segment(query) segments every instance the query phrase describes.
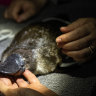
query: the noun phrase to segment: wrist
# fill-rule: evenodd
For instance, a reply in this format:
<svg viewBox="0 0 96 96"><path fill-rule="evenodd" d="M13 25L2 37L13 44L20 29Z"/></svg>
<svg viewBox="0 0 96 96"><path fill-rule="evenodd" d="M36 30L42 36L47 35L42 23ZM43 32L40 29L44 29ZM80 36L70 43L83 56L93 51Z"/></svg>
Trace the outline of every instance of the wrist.
<svg viewBox="0 0 96 96"><path fill-rule="evenodd" d="M35 90L46 96L60 96L58 95L54 92L49 89L43 85L41 84L37 85L38 86L35 85L34 87L34 85L30 88Z"/></svg>

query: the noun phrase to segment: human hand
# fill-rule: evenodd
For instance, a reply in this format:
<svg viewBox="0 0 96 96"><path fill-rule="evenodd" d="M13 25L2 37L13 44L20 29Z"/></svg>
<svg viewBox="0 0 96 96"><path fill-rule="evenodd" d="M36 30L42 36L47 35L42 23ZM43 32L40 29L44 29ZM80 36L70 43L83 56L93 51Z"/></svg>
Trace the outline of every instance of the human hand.
<svg viewBox="0 0 96 96"><path fill-rule="evenodd" d="M25 87L25 88L18 87L18 85L13 81L13 78L6 77L5 79L4 77L0 77L0 91L1 93L0 94L3 94L4 96L45 96L40 93L34 90L31 90L31 89ZM12 82L13 81L13 82ZM1 96L1 95L0 96Z"/></svg>
<svg viewBox="0 0 96 96"><path fill-rule="evenodd" d="M30 72L29 70L25 70L25 72L23 73L24 76L28 81L28 82L21 78L19 78L16 81L19 87L21 87L21 88L28 88L35 90L38 92L42 93L44 96L59 96L55 93L40 83L40 81L38 79L33 73ZM29 83L28 83L29 82Z"/></svg>
<svg viewBox="0 0 96 96"><path fill-rule="evenodd" d="M58 95L49 89L47 88L43 85L42 85L38 79L37 77L36 79L36 76L28 70L25 70L24 74L23 72L24 77L28 80L28 82L23 79L24 78L16 78L18 79L14 81L16 82L11 83L13 82L10 80L14 79L12 78L9 79L8 77L4 78L1 77L0 80L0 85L3 87L0 87L0 92L1 92L6 96L34 96L32 95L37 96L58 96Z"/></svg>
<svg viewBox="0 0 96 96"><path fill-rule="evenodd" d="M78 62L85 62L91 59L95 56L96 46L96 19L92 18L83 18L79 19L71 24L67 25L69 26L63 27L60 28L61 32L65 33L60 36L56 38L56 41L59 47L62 48L62 52L70 57L71 57Z"/></svg>
<svg viewBox="0 0 96 96"><path fill-rule="evenodd" d="M1 91L4 95L9 96L11 95L8 95L9 90L17 89L18 87L18 85L14 82L13 78L6 76L0 76L0 93ZM15 96L15 95L14 94L14 96Z"/></svg>
<svg viewBox="0 0 96 96"><path fill-rule="evenodd" d="M14 78L10 76L2 76L1 74L0 78L0 82L4 83L6 87L7 86L9 87L7 88L13 89L18 88L18 85L16 83Z"/></svg>
<svg viewBox="0 0 96 96"><path fill-rule="evenodd" d="M4 17L9 19L13 19L17 21L17 22L21 22L26 20L32 16L34 16L43 6L46 2L46 0L12 0L12 1L9 7L5 10Z"/></svg>

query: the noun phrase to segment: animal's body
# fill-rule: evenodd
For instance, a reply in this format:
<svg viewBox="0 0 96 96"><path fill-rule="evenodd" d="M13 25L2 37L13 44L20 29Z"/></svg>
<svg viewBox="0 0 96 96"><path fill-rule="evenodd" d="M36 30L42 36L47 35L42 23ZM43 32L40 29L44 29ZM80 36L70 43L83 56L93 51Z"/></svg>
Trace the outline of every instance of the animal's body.
<svg viewBox="0 0 96 96"><path fill-rule="evenodd" d="M56 37L60 35L61 34L59 30L60 26L63 26L62 23L58 22L54 22L54 21L52 22L41 23L31 24L31 25L26 27L17 34L14 39L10 46L6 49L2 55L2 62L6 60L6 58L12 54L18 54L22 56L24 60L25 64L25 68L31 70L33 73L38 74L45 74L51 72L52 72L56 69L57 65L61 63L62 61L62 59L60 55L60 49L57 47L56 42Z"/></svg>

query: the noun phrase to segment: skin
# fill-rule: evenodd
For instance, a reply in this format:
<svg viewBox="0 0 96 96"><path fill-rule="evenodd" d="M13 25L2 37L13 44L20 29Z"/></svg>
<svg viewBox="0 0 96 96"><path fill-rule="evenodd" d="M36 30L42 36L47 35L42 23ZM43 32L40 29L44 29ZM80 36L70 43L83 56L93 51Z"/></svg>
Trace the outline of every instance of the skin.
<svg viewBox="0 0 96 96"><path fill-rule="evenodd" d="M96 19L94 18L81 18L77 20L65 27L61 27L60 29L63 34L61 36L57 37L56 41L59 48L60 47L62 50L62 52L70 57L72 57L75 61L79 62L83 63L81 62L86 62L94 58L95 57L96 45L96 31L95 33L96 29ZM11 4L7 10L5 11L5 15L3 15L7 18L10 18L16 20L17 22L21 22L26 20L32 16L33 16L38 12L37 7L40 10L45 4L47 0L37 0L39 1L34 3L34 1L38 1L36 0L31 0L33 1L27 0L13 0ZM23 10L23 13L21 14L17 14L21 11L19 10ZM39 6L39 7L37 6L38 4ZM91 48L91 49L89 48L90 46Z"/></svg>
<svg viewBox="0 0 96 96"><path fill-rule="evenodd" d="M23 75L26 79L28 82L27 82L22 78L18 78L14 80L16 81L12 81L12 78L6 77L7 78L3 77L5 78L1 77L0 80L0 86L3 86L1 87L0 87L0 91L4 94L6 95L4 96L58 96L58 95L43 85L42 85L38 79L37 77L36 79L36 76L28 70L24 70L26 71L23 73Z"/></svg>
<svg viewBox="0 0 96 96"><path fill-rule="evenodd" d="M56 38L56 40L58 47L60 47L61 48L63 53L71 57L78 62L86 62L92 59L93 58L94 58L96 51L95 53L96 47L96 19L94 18L81 18L75 21L71 24L67 25L69 26L61 27L60 29L63 34L60 36ZM92 53L89 47L91 46L93 52Z"/></svg>
<svg viewBox="0 0 96 96"><path fill-rule="evenodd" d="M40 11L45 4L47 0L12 0L11 4L9 6L5 11L4 13L4 17L8 19L13 19L17 22L21 22L26 20L32 16L36 15L38 11Z"/></svg>

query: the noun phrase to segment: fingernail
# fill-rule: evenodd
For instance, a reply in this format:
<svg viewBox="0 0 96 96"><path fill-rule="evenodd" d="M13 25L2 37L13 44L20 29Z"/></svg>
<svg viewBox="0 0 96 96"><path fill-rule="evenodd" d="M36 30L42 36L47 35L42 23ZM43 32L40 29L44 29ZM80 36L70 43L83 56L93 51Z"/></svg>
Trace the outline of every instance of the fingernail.
<svg viewBox="0 0 96 96"><path fill-rule="evenodd" d="M60 27L61 32L62 31L66 31L67 27Z"/></svg>
<svg viewBox="0 0 96 96"><path fill-rule="evenodd" d="M64 29L65 27L60 26L62 27L59 28Z"/></svg>
<svg viewBox="0 0 96 96"><path fill-rule="evenodd" d="M60 42L63 40L60 38L59 38L55 41Z"/></svg>

